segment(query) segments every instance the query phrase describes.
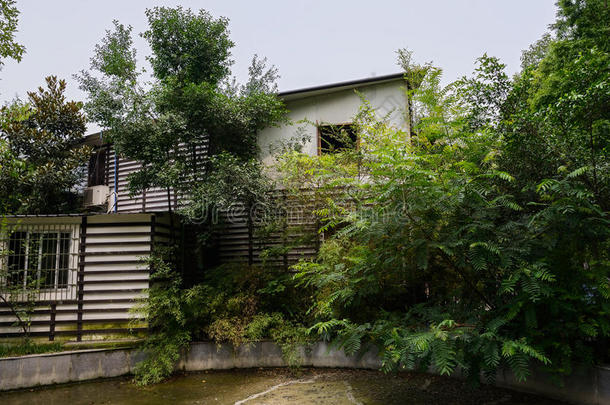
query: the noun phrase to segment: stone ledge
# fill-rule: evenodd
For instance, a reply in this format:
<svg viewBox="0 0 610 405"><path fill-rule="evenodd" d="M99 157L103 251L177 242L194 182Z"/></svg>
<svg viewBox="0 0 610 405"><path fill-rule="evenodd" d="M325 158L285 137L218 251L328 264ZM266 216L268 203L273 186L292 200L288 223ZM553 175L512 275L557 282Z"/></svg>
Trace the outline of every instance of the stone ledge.
<svg viewBox="0 0 610 405"><path fill-rule="evenodd" d="M113 348L111 349L93 349L32 355L0 359L0 391L28 388L39 386L114 377L131 374L136 364L146 355L132 348ZM610 366L581 369L565 380L565 385L561 388L551 384L543 373L536 373L524 383L517 383L510 373L499 372L496 385L511 389L533 393L578 404L610 405ZM242 346L236 349L226 345L219 347L211 342L193 343L175 368L182 371L223 370L237 368L286 367L280 348L272 342L265 341ZM309 350L301 350L302 367L380 369L381 363L376 351L371 350L359 356L348 356L341 351L329 348L328 344L321 342L314 345Z"/></svg>

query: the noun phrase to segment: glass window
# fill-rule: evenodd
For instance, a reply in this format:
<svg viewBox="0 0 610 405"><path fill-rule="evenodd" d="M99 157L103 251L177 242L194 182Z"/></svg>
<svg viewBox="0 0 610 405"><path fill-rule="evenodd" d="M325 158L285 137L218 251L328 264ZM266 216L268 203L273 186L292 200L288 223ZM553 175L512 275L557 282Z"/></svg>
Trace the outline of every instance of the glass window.
<svg viewBox="0 0 610 405"><path fill-rule="evenodd" d="M23 290L36 289L42 290L64 288L68 287L69 269L69 262L71 237L69 232L29 232L19 231L11 234L8 243L8 274L6 282L10 287L23 286Z"/></svg>

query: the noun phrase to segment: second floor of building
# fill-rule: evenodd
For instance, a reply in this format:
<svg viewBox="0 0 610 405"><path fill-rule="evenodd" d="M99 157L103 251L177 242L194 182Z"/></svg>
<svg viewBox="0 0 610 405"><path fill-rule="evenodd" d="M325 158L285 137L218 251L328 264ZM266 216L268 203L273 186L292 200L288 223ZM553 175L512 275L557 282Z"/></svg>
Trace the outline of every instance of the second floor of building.
<svg viewBox="0 0 610 405"><path fill-rule="evenodd" d="M289 123L279 127L267 128L257 134L259 157L266 166L274 165L274 154L285 144L297 139L302 143L302 152L312 155L330 153L340 148L350 146L333 136L337 129L351 137L352 145L357 145L356 135L352 128L354 119L362 105L362 98L366 99L375 110L379 116L389 120L390 124L406 132L406 99L403 74L388 75L307 88L279 93L288 110ZM116 154L113 147L104 136L103 131L86 136L86 143L94 147L94 152L90 160L84 198L84 203L87 209L101 211L123 213L154 212L166 212L178 208L185 197L179 195L170 189L153 188L134 194L129 191L129 175L142 168L141 163ZM207 151L205 146L191 153L205 155Z"/></svg>

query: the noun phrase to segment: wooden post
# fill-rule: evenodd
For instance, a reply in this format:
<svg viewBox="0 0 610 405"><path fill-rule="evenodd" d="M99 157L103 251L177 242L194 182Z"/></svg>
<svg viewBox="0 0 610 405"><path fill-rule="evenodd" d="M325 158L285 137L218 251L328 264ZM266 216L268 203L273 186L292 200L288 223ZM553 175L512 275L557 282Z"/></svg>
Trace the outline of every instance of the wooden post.
<svg viewBox="0 0 610 405"><path fill-rule="evenodd" d="M152 214L151 216L150 229L151 230L150 237L150 255L152 256L154 249L155 236L156 228L156 214ZM153 273L154 269L152 265L149 269L149 288L150 286L150 277Z"/></svg>
<svg viewBox="0 0 610 405"><path fill-rule="evenodd" d="M250 266L253 264L253 227L251 211L251 204L249 204L245 207L247 207L247 214L246 212L247 217L248 239L248 262Z"/></svg>
<svg viewBox="0 0 610 405"><path fill-rule="evenodd" d="M56 314L56 303L52 303L50 306L50 326L49 337L49 341L54 341L55 330Z"/></svg>
<svg viewBox="0 0 610 405"><path fill-rule="evenodd" d="M289 229L289 217L288 213L289 211L287 205L287 196L285 191L281 191L281 193L283 204L283 215L286 222L283 230L282 231L282 239L283 247L284 251L283 258L284 271L288 272L288 252L286 249L288 242L287 233Z"/></svg>
<svg viewBox="0 0 610 405"><path fill-rule="evenodd" d="M87 220L87 216L83 216L82 218L80 230L79 247L79 263L77 277L77 285L78 293L77 298L78 302L77 309L77 341L82 341L83 319L84 289L85 254L86 246Z"/></svg>

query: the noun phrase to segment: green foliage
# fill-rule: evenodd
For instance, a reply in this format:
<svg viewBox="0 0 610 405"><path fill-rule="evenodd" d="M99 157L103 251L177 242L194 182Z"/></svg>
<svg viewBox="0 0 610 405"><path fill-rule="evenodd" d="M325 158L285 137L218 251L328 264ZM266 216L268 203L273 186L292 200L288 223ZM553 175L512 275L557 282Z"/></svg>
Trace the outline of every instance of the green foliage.
<svg viewBox="0 0 610 405"><path fill-rule="evenodd" d="M25 51L25 47L15 41L15 35L17 31L19 11L15 6L15 0L0 0L0 59L0 68L5 62L1 59L12 58L19 62L21 61L22 56Z"/></svg>
<svg viewBox="0 0 610 405"><path fill-rule="evenodd" d="M477 68L476 66L474 77L470 78L464 77L454 84L457 86L460 98L467 107L466 117L471 131L473 131L493 125L497 121L502 107L507 97L510 87L510 82L505 70L505 65L501 63L496 57L489 57L486 53L483 57L477 59Z"/></svg>
<svg viewBox="0 0 610 405"><path fill-rule="evenodd" d="M217 84L230 73L230 65L232 64L230 50L234 45L228 34L228 20L224 18L214 19L208 12L201 10L197 13L179 6L177 8L157 7L145 11L150 28L142 35L150 44L153 54L149 59L156 77L163 81L175 79L181 82Z"/></svg>
<svg viewBox="0 0 610 405"><path fill-rule="evenodd" d="M607 211L610 198L610 182L607 158L610 145L610 133L608 129L610 90L608 67L610 63L610 49L608 43L610 12L606 3L602 0L572 1L559 1L558 21L554 24L556 38L545 36L534 50L536 56L515 79L499 122L499 135L505 139L505 145L500 163L505 169L515 173L517 181L514 189L533 188L536 183L546 178L557 179L563 175L558 169L572 171L584 166L590 169L580 178L593 193L596 201ZM525 53L526 60L532 54L531 50Z"/></svg>
<svg viewBox="0 0 610 405"><path fill-rule="evenodd" d="M215 19L206 11L193 12L189 9L157 7L146 11L149 28L142 35L149 43L153 54L148 58L153 68L153 81L147 84L141 83L136 66L136 56L131 37L131 27L126 27L115 21L114 31L108 31L101 45L96 46L90 72L82 72L78 77L82 89L88 93L87 111L90 117L107 130L119 154L144 163L142 169L130 176L130 189L136 191L152 187L171 188L185 194L193 194L194 209L214 202L209 200L211 194L198 185L207 178L202 174L215 170L221 163L234 165L229 170L238 170L240 164L257 156L256 132L263 128L283 121L286 109L275 94L276 68L266 68L266 60L255 56L249 69L250 77L246 84L240 85L230 79L230 51L234 44L229 38L228 21L223 18ZM233 155L233 162L226 156L219 156L217 160L208 162L208 157L224 154ZM241 184L235 180L230 187L237 188ZM248 162L247 167L253 168L254 164Z"/></svg>
<svg viewBox="0 0 610 405"><path fill-rule="evenodd" d="M304 321L301 309L304 304L303 292L297 289L289 276L267 268L238 265L226 265L218 268L210 272L202 284L210 288L210 293L209 310L210 315L204 331L207 336L220 343L226 342L235 347L248 342L271 339L281 345L288 363L296 366L299 357L296 351L299 344L305 343L306 339L305 329L301 325Z"/></svg>
<svg viewBox="0 0 610 405"><path fill-rule="evenodd" d="M157 249L146 262L154 271L151 277L151 286L148 292L148 298L142 301L133 311L143 314L147 320L151 331L142 346L142 350L149 356L145 360L137 364L135 371L135 381L140 385L145 385L158 383L171 374L184 348L187 347L193 336L194 326L192 322L196 320L199 309L204 303L205 296L200 289L183 289L181 278L173 269L169 262L170 251L163 249Z"/></svg>
<svg viewBox="0 0 610 405"><path fill-rule="evenodd" d="M382 350L384 370L394 370L433 367L444 375L460 368L477 382L481 373L492 379L498 368L509 367L520 381L526 379L534 362L557 373L569 373L574 363L608 359L607 344L609 334L610 224L607 193L608 89L607 53L599 44L598 29L583 29L582 39L576 26L554 40L546 38L526 55L523 73L510 81L497 58L481 57L474 75L442 88L439 69L428 67L412 88L406 89L413 113L411 142L406 142L405 134L377 118L376 112L365 102L355 121L360 143L358 149L315 157L294 152L283 155L280 166L287 191L311 186L324 239L316 259L297 263L295 281L315 292L308 312L317 319L310 331L355 354L366 341L377 344ZM564 10L577 20L589 11ZM579 7L598 7L599 2L579 2Z"/></svg>
<svg viewBox="0 0 610 405"><path fill-rule="evenodd" d="M20 196L14 192L17 188L22 178L26 176L26 163L15 155L11 150L6 140L0 139L0 195L4 196L0 200L0 212L5 213L10 212L20 205Z"/></svg>
<svg viewBox="0 0 610 405"><path fill-rule="evenodd" d="M81 144L86 127L86 120L80 103L66 100L64 94L67 83L53 76L46 78L47 88L40 87L37 92L28 92L28 104L18 100L0 110L1 121L0 146L0 174L2 178L0 187L8 191L0 196L0 204L3 213L20 214L38 214L75 212L80 206L75 187L80 184L90 153L90 148Z"/></svg>
<svg viewBox="0 0 610 405"><path fill-rule="evenodd" d="M59 352L63 350L63 345L61 342L57 342L40 344L34 343L30 340L26 340L17 344L0 344L0 358L4 357L23 356L34 354L41 354L46 353Z"/></svg>
<svg viewBox="0 0 610 405"><path fill-rule="evenodd" d="M312 341L307 335L306 328L287 319L285 315L281 313L275 312L273 313L263 313L255 315L246 327L245 334L246 339L251 342L269 339L276 343L280 346L285 362L291 367L299 367L302 362L302 352Z"/></svg>
<svg viewBox="0 0 610 405"><path fill-rule="evenodd" d="M263 174L262 164L256 159L243 160L231 154L224 152L209 158L207 165L209 173L193 186L190 191L193 201L181 211L187 218L193 221L201 221L207 219L205 215L211 215L211 207L217 210L228 210L238 202L243 204L246 209L256 204L260 205L271 204L269 193L273 188L272 181Z"/></svg>
<svg viewBox="0 0 610 405"><path fill-rule="evenodd" d="M561 1L554 36L546 35L522 55L522 72L509 80L499 59L483 55L473 75L443 87L440 68L415 64L409 51L398 52L406 75L407 131L399 130L381 119L366 100L354 121L359 146L316 157L288 150L279 159L280 182L292 202L300 202L317 218L323 239L316 259L298 262L293 276L256 266L226 266L208 270L202 283L187 289L166 264L154 264L167 279L157 291L153 287L147 311L155 329L146 346L157 353L139 372L144 383L157 381L169 373L188 340L209 338L236 346L269 337L280 344L289 363L298 364L299 346L319 337L355 356L373 343L381 349L384 371L433 368L446 376L461 368L476 383L482 375L492 381L498 369L509 368L520 382L526 379L535 365L560 374L570 374L574 363L607 362L610 319L609 115L608 7L602 0ZM275 71L254 60L248 85L225 84L230 64L226 21L180 9L156 9L148 14L151 28L146 35L151 44L156 77L151 90L144 91L124 72L136 70L128 62L107 65L130 67L107 72L100 88L109 89L107 99L91 93L90 106L116 134L117 146L149 166L131 179L135 189L153 185L181 187L180 178L196 198L185 212L193 220L210 205L225 209L237 200L249 205L261 202L273 185L259 176L262 167L253 161L256 129L281 121L283 111L272 94ZM209 171L203 179L197 167L176 152L176 145L200 146L209 135L211 158L203 164ZM112 53L101 48L99 60L132 60L129 51ZM129 48L128 29L117 27L117 41ZM288 229L287 221L270 222L267 233ZM269 255L286 253L287 246L267 250ZM206 40L212 47L199 49ZM173 34L177 43L166 41ZM181 53L170 53L175 45Z"/></svg>
<svg viewBox="0 0 610 405"><path fill-rule="evenodd" d="M148 261L148 265L154 270L148 296L135 310L147 318L151 331L142 346L142 350L148 354L148 358L136 366L136 379L137 384L146 385L160 382L171 374L180 356L192 341L213 339L217 344L228 344L235 348L241 345L266 339L271 339L279 344L289 366L299 366L301 359L300 348L310 341L298 315L303 303L298 299L299 295L290 278L258 267L240 266L224 266L210 270L203 282L190 287L185 286L181 278L170 263L171 252L158 248Z"/></svg>

